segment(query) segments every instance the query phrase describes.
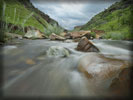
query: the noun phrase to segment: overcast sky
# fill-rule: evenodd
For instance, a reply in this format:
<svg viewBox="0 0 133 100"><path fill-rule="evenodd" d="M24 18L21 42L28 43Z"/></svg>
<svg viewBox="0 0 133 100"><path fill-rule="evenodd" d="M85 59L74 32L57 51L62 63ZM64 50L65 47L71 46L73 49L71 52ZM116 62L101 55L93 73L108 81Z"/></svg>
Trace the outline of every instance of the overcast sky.
<svg viewBox="0 0 133 100"><path fill-rule="evenodd" d="M91 1L89 0L87 1L79 0L81 1L74 0L70 1L72 0L70 0L66 2L54 1L49 1L49 2L45 0L31 0L31 1L35 7L42 11L43 12L48 15L53 19L57 21L59 24L60 25L66 29L71 30L76 26L82 25L86 23L95 15L102 11L106 8L107 8L115 2L117 1L115 0L106 0L102 1L104 0L97 2L99 1L93 1L95 0Z"/></svg>

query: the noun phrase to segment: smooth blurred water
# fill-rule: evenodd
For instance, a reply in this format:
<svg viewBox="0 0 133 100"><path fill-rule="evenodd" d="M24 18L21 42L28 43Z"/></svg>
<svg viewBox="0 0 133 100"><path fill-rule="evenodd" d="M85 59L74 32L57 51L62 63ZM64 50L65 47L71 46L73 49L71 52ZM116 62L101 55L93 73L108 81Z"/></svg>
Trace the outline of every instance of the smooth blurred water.
<svg viewBox="0 0 133 100"><path fill-rule="evenodd" d="M107 57L120 59L125 60L131 60L133 56L133 51L132 44L133 46L133 41L129 41L117 40L92 40L92 41L97 48L98 46L98 48L102 54L103 54Z"/></svg>
<svg viewBox="0 0 133 100"><path fill-rule="evenodd" d="M90 55L88 54L90 53L77 51L75 48L76 48L78 43L72 42L73 43L68 43L60 41L51 41L47 39L45 40L20 40L18 41L22 43L21 44L3 47L3 49L5 53L3 53L4 74L5 86L4 85L5 91L6 92L4 92L6 96L96 96L101 95L104 91L100 93L99 94L100 89L96 89L96 87L100 87L94 85L95 82L100 83L97 81L91 81L86 78L83 74L78 71L78 66L80 58L86 55ZM115 58L120 59L127 60L131 59L130 52L133 52L132 51L129 46L131 46L132 42L126 41L101 40L93 40L92 42L100 49L100 53L101 53L110 58ZM66 48L70 53L71 54L67 57L49 57L45 54L51 46L58 46ZM36 63L32 65L29 65L25 62L30 59ZM95 69L95 65L93 70L97 72L99 72L100 68L100 65L97 65L98 69Z"/></svg>

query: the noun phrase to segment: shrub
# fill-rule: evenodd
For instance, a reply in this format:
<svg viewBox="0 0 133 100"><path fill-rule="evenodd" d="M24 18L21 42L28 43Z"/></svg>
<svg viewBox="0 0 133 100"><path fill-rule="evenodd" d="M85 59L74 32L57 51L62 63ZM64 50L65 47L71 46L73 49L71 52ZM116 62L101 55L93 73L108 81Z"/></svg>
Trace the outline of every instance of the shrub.
<svg viewBox="0 0 133 100"><path fill-rule="evenodd" d="M63 29L56 24L53 25L49 24L48 25L48 26L44 28L44 33L48 36L53 33L57 34L58 35L64 31Z"/></svg>
<svg viewBox="0 0 133 100"><path fill-rule="evenodd" d="M115 32L108 32L102 36L103 38L107 39L120 40L128 39L132 39L131 35L128 31L124 31L124 30L120 32L115 31L117 32L113 31Z"/></svg>
<svg viewBox="0 0 133 100"><path fill-rule="evenodd" d="M1 27L0 31L1 29L0 40L1 42L5 42L6 35L4 34L7 33L11 33L24 34L24 25L28 20L31 16L32 18L33 13L28 14L30 15L25 16L25 17L20 25L18 25L19 21L20 21L19 17L15 17L20 15L16 15L16 8L13 9L15 10L11 13L7 15L9 16L6 15L7 11L6 13L7 9L7 5L6 2L3 1L2 4L4 5L0 8L2 8L2 15L1 19L3 20L0 20L0 25L1 25L0 29ZM11 20L11 15L12 17L13 22L11 23L9 23L9 20ZM16 31L14 28L14 26L17 26L18 28ZM9 38L8 36L7 38Z"/></svg>
<svg viewBox="0 0 133 100"><path fill-rule="evenodd" d="M96 37L96 33L95 32L91 32L90 34L94 39Z"/></svg>

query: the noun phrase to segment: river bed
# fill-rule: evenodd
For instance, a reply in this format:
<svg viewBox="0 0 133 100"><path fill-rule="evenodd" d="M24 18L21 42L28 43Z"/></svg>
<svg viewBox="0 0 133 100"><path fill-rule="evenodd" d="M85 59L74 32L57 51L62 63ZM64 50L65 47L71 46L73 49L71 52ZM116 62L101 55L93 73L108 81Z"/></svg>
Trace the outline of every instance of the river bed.
<svg viewBox="0 0 133 100"><path fill-rule="evenodd" d="M5 97L15 96L28 97L32 97L39 96L44 97L49 96L56 97L61 96L66 97L86 97L99 96L103 96L103 94L99 93L99 89L94 89L93 84L91 81L89 85L88 79L77 70L77 68L80 58L88 54L83 52L77 51L75 49L78 43L73 42L69 43L64 42L60 41L51 41L47 39L45 40L29 40L23 39L25 40L14 40L15 45L9 45L2 47L2 51L0 55L2 56L4 77L3 86L3 92ZM100 54L102 54L106 57L119 59L131 62L133 52L131 48L133 42L129 41L123 41L103 40L92 40L93 44L98 47L100 51ZM46 52L50 46L59 46L67 48L71 53L69 57L64 58L56 57L48 57L46 56Z"/></svg>

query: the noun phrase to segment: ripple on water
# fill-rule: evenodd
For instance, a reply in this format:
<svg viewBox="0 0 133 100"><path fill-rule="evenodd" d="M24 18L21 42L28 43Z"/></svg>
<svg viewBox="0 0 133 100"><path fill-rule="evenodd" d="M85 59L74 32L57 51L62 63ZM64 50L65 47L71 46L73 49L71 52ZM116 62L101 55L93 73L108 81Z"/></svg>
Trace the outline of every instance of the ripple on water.
<svg viewBox="0 0 133 100"><path fill-rule="evenodd" d="M5 54L9 52L9 51L17 48L17 46L13 45L12 46L8 45L9 46L5 46L1 49L4 51L1 51Z"/></svg>

